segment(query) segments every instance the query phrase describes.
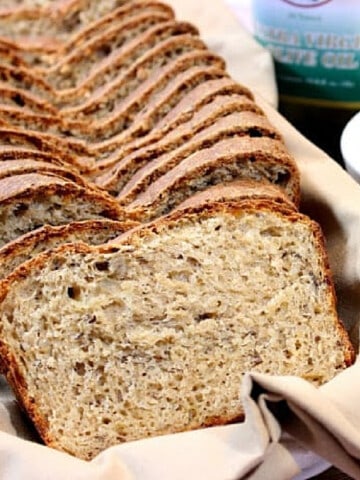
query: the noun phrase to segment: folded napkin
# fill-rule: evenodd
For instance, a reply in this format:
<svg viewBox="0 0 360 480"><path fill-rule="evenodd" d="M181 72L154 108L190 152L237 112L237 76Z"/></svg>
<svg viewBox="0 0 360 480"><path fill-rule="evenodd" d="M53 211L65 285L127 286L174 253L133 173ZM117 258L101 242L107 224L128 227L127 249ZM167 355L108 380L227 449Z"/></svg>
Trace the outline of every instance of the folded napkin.
<svg viewBox="0 0 360 480"><path fill-rule="evenodd" d="M26 422L4 382L0 380L0 480L160 480L170 478L174 480L232 480L249 479L280 480L309 478L334 465L355 479L360 479L360 361L319 389L298 378L292 377L277 377L248 373L245 379L243 398L247 420L242 423L144 440L115 446L101 453L91 462L85 462L38 444L36 435ZM273 123L282 133L301 170L303 195L302 209L322 225L326 237L339 300L340 315L356 343L360 308L360 188L340 166L302 136L274 110L277 100L272 64L269 54L256 44L242 28L221 0L170 0L180 19L190 19L199 26L203 35L214 48L225 56L230 71L234 77L254 90L258 101Z"/></svg>

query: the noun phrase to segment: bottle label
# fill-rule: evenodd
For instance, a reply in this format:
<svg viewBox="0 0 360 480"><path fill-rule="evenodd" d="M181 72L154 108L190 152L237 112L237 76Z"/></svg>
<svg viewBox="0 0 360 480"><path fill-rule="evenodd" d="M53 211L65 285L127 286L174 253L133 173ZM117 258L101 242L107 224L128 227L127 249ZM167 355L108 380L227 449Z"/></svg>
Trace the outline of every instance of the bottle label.
<svg viewBox="0 0 360 480"><path fill-rule="evenodd" d="M360 108L360 2L351 0L253 0L254 27L257 40L272 52L275 62L276 73L280 95L309 101L320 104L337 104L350 108Z"/></svg>

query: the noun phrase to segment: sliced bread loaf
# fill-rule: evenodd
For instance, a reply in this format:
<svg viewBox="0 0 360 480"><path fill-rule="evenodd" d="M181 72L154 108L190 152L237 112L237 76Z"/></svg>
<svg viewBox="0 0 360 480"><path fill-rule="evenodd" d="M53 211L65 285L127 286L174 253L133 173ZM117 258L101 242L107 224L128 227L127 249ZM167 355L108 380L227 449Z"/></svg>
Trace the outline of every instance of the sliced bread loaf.
<svg viewBox="0 0 360 480"><path fill-rule="evenodd" d="M174 17L173 9L165 3L160 6L160 2L152 0L132 0L124 3L108 13L103 14L102 12L92 21L88 21L88 24L83 26L72 34L70 33L69 38L67 38L63 47L56 54L55 59L70 53L81 44L83 44L87 41L90 40L101 31L105 31L115 23L121 21L125 18L130 18L135 14L139 13L143 9L153 6L158 10L159 8L163 12L167 12L170 17ZM81 14L86 15L84 11Z"/></svg>
<svg viewBox="0 0 360 480"><path fill-rule="evenodd" d="M109 446L122 442L231 422L242 418L241 389L243 374L249 370L278 375L298 375L318 385L331 379L353 362L353 349L336 313L334 291L319 227L304 216L271 201L244 200L211 204L204 207L179 211L150 225L126 234L110 247L92 247L84 245L67 245L40 255L20 267L1 284L0 323L0 350L7 377L47 445L89 460Z"/></svg>

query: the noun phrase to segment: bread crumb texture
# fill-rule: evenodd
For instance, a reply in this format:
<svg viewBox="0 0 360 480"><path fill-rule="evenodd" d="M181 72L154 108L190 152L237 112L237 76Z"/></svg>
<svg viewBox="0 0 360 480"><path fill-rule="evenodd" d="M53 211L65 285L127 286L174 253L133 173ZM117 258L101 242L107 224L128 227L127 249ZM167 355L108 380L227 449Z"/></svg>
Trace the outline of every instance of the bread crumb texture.
<svg viewBox="0 0 360 480"><path fill-rule="evenodd" d="M348 347L334 310L334 301L319 243L311 222L300 216L296 222L274 211L259 210L235 215L224 212L202 217L184 217L164 228L149 230L143 235L134 234L130 241L119 243L114 250L94 247L79 251L69 248L57 249L40 268L34 268L24 277L14 281L0 306L1 332L19 374L24 379L28 398L33 406L33 416L48 444L88 460L107 447L121 442L227 422L241 418L243 412L240 399L242 375L248 370L280 375L298 375L318 385L327 381L347 365Z"/></svg>

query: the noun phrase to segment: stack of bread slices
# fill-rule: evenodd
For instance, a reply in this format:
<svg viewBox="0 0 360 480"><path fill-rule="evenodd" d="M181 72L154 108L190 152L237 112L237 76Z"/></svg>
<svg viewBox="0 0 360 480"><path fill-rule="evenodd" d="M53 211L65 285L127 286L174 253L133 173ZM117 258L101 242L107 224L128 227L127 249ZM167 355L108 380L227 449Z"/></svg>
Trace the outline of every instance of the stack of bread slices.
<svg viewBox="0 0 360 480"><path fill-rule="evenodd" d="M46 444L88 460L107 447L121 442L235 421L242 418L241 387L243 373L250 370L283 375L296 374L317 384L324 383L353 362L353 349L336 312L335 294L320 226L299 212L300 182L298 167L287 150L280 133L272 126L248 89L235 82L226 71L224 60L209 50L193 25L176 20L170 6L153 0L59 0L34 2L6 0L0 9L0 261L0 367Z"/></svg>

